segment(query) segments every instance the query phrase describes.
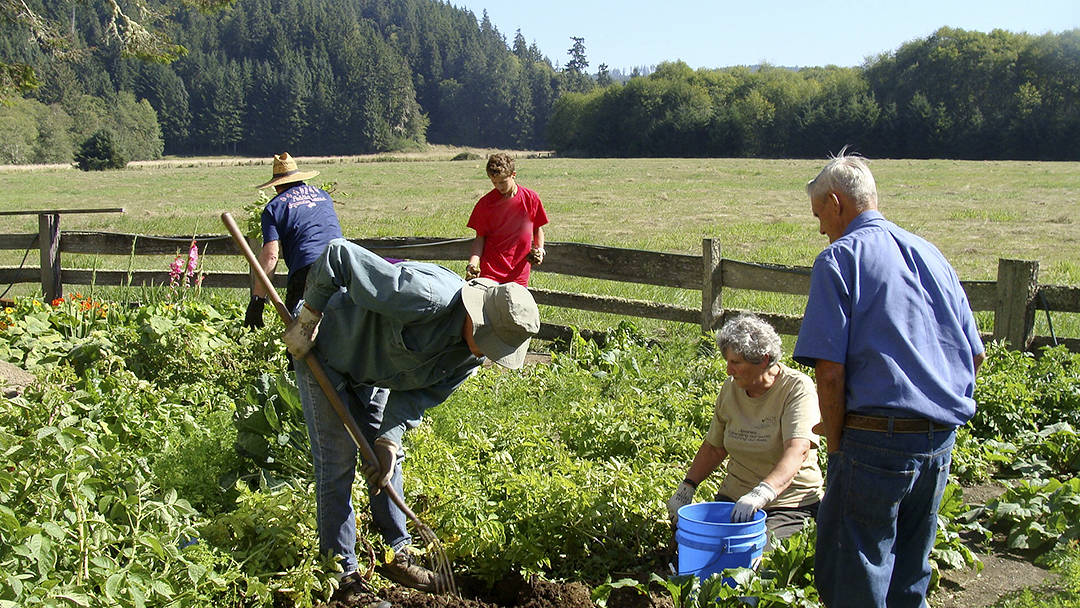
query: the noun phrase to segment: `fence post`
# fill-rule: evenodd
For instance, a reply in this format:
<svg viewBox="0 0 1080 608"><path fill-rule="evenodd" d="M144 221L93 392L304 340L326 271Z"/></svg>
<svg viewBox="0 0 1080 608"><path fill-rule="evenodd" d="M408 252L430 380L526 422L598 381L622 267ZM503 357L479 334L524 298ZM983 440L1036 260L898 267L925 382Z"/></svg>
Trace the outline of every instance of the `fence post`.
<svg viewBox="0 0 1080 608"><path fill-rule="evenodd" d="M63 296L63 292L61 280L61 267L59 245L60 236L59 223L60 215L56 213L40 213L39 219L40 271L43 297L46 303Z"/></svg>
<svg viewBox="0 0 1080 608"><path fill-rule="evenodd" d="M1034 316L1035 310L1034 301L1038 288L1039 261L1032 261L999 259L996 287L996 300L993 337L996 340L1005 340L1016 350L1026 350L1033 337Z"/></svg>
<svg viewBox="0 0 1080 608"><path fill-rule="evenodd" d="M701 319L701 326L703 333L711 333L723 314L722 297L722 267L721 244L719 239L706 238L702 240L703 258L702 314Z"/></svg>

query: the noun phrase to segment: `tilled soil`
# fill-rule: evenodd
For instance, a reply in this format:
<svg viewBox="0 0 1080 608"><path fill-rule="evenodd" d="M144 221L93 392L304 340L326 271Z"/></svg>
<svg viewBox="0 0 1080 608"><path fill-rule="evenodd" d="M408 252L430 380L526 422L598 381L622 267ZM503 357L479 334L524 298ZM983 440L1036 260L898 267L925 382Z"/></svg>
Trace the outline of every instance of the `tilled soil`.
<svg viewBox="0 0 1080 608"><path fill-rule="evenodd" d="M577 582L557 583L533 578L527 581L522 579L505 579L491 588L485 588L474 581L458 580L461 597L427 594L396 586L351 598L349 602L330 602L327 608L365 608L380 601L386 601L396 608L495 608L510 607L533 608L593 608L589 587Z"/></svg>
<svg viewBox="0 0 1080 608"><path fill-rule="evenodd" d="M589 587L579 582L550 582L534 578L527 581L519 578L508 578L488 588L474 581L458 580L460 597L427 594L396 586L355 596L347 602L330 602L326 608L375 608L380 601L387 602L394 608L591 608L595 606L591 599ZM673 604L669 596L656 594L644 595L631 588L614 589L606 602L610 608L672 608Z"/></svg>

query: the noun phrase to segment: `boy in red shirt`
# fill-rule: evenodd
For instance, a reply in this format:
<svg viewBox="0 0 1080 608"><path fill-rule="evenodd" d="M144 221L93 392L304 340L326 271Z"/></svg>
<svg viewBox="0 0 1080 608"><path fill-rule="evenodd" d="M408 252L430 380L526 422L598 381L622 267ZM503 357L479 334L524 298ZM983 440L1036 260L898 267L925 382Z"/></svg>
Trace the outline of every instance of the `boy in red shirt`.
<svg viewBox="0 0 1080 608"><path fill-rule="evenodd" d="M540 265L545 255L543 226L549 222L538 194L515 183L516 173L513 158L503 152L489 156L486 169L494 189L479 200L466 224L476 232L466 270L466 279L480 277L489 278L499 283L516 282L527 287L531 264Z"/></svg>

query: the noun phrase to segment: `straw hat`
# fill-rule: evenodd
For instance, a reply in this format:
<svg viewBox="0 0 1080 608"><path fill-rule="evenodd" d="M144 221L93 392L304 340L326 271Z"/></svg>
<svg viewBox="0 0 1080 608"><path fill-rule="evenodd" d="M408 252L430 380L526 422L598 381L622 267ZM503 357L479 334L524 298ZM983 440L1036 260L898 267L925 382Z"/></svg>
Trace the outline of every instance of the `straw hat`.
<svg viewBox="0 0 1080 608"><path fill-rule="evenodd" d="M257 186L258 189L285 184L304 181L318 175L320 171L299 171L295 160L286 152L279 155L275 155L273 163L273 176L271 180Z"/></svg>
<svg viewBox="0 0 1080 608"><path fill-rule="evenodd" d="M489 278L478 278L468 282L461 291L462 301L473 323L473 338L477 346L487 358L504 367L515 369L522 367L531 337L536 335L540 327L539 312L532 296L528 289L517 283L498 284Z"/></svg>

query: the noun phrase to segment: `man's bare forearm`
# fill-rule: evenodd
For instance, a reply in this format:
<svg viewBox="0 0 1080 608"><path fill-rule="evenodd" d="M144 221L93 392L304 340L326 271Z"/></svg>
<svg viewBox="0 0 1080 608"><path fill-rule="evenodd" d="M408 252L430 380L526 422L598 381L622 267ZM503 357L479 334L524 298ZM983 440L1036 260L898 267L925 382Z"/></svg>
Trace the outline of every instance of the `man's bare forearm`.
<svg viewBox="0 0 1080 608"><path fill-rule="evenodd" d="M818 359L815 370L819 404L828 452L839 450L843 429L846 409L844 385L845 381L845 370L843 364Z"/></svg>

